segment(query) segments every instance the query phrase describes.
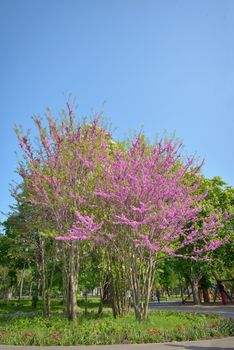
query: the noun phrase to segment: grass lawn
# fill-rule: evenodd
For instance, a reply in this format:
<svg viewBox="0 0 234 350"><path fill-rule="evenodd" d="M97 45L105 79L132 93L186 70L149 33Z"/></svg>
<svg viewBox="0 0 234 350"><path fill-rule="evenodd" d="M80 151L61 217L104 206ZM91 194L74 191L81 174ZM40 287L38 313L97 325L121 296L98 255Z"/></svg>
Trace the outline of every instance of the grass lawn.
<svg viewBox="0 0 234 350"><path fill-rule="evenodd" d="M139 323L135 321L133 312L126 317L114 319L109 309L105 309L102 315L98 316L96 312L98 304L96 299L90 299L88 305L89 312L86 316L82 310L84 307L84 301L79 301L80 314L76 323L71 323L64 318L61 313L57 313L48 318L44 318L39 314L29 316L34 309L31 308L27 300L23 300L20 312L20 316L16 317L11 314L8 317L7 313L15 311L15 305L0 306L0 325L0 344L25 345L77 345L134 343L163 342L186 340L193 340L205 338L234 335L234 322L230 320L221 318L215 315L211 315L187 313L180 313L173 311L156 311L150 312L148 320ZM58 299L53 301L53 311L60 311L62 307L61 300Z"/></svg>

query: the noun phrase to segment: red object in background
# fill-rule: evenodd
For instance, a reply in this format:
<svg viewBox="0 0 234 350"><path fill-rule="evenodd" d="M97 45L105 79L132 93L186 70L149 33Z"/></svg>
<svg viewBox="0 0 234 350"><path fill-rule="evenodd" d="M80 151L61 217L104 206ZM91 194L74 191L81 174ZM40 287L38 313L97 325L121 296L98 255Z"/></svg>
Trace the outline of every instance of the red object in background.
<svg viewBox="0 0 234 350"><path fill-rule="evenodd" d="M225 291L223 291L220 293L221 295L223 305L226 305L227 303L227 295Z"/></svg>

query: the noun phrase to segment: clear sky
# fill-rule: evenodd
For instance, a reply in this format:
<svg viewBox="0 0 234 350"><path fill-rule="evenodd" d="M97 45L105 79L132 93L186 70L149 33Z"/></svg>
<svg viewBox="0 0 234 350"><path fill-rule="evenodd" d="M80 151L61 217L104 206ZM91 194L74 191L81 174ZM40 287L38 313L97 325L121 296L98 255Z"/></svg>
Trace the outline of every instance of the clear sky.
<svg viewBox="0 0 234 350"><path fill-rule="evenodd" d="M0 132L1 185L0 190L0 210L6 212L12 200L9 193L9 184L14 180L18 181L15 171L17 164L15 153L19 149L13 129L15 123L21 124L26 128L33 127L31 116L37 114L43 115L47 107L51 107L55 115L64 105L64 95L71 93L78 98L78 115L90 114L103 110L116 129L114 138L121 139L130 129L139 130L143 124L146 134L153 140L156 133L161 134L165 128L170 133L174 131L184 142L189 153L195 153L205 160L204 174L208 177L219 175L230 185L234 185L234 164L233 160L234 140L234 0L52 0L0 0Z"/></svg>

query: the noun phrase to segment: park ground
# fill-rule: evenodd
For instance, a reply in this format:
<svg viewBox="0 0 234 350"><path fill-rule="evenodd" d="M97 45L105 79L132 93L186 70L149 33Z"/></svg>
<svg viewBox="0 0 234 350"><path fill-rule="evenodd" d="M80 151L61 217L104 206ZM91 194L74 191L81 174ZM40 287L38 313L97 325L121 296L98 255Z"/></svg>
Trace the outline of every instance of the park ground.
<svg viewBox="0 0 234 350"><path fill-rule="evenodd" d="M177 349L203 350L207 348L218 349L234 349L234 320L234 305L202 305L198 306L192 305L183 305L178 302L151 302L149 320L139 323L135 322L133 313L122 318L113 319L110 309L106 307L102 316L97 316L97 308L98 302L95 298L91 298L88 303L87 314L85 314L85 307L83 299L78 301L79 309L79 318L76 326L72 327L66 319L62 318L60 300L54 300L54 314L48 319L42 317L40 303L37 311L33 313L28 300L23 300L19 310L15 309L15 305L9 305L6 309L3 304L0 311L0 350L21 350L28 346L33 349L52 349L86 349L127 350L136 349L140 350Z"/></svg>

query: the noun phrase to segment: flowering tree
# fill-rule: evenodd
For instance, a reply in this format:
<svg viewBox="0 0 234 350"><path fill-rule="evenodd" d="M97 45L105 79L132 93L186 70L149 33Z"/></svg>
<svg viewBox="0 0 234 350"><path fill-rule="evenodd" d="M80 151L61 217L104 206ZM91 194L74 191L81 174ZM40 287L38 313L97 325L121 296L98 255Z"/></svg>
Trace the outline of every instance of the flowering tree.
<svg viewBox="0 0 234 350"><path fill-rule="evenodd" d="M40 208L40 213L44 209L54 226L56 239L60 241L60 254L63 258L64 300L66 300L67 314L70 319L75 319L77 311L76 298L79 264L83 242L88 242L93 246L102 246L109 260L109 268L112 273L118 266L116 275L125 281L122 290L126 293L126 288L131 287L136 318L140 321L147 316L149 299L155 270L161 260L171 256L188 257L195 260L202 257L207 258L208 254L225 242L225 238L220 239L216 231L222 227L220 212L205 216L201 214L201 202L207 193L197 194L200 166L195 166L193 158L183 159L180 149L182 145L172 140L163 140L152 147L146 144L141 134L127 150L113 144L111 137L106 130L98 125L98 118L91 124L76 125L72 110L68 104L68 115L59 125L49 114L47 118L49 129L45 129L39 119L34 119L40 134L39 146L34 150L27 137L22 131L18 129L18 138L26 158L25 163L21 165L19 171L24 180L27 196L25 200Z"/></svg>
<svg viewBox="0 0 234 350"><path fill-rule="evenodd" d="M189 172L193 177L199 172L200 166L194 166L194 160L190 157L185 163L180 152L181 145L171 140L165 140L151 147L148 146L140 135L127 152L117 151L105 166L105 180L97 184L95 195L101 199L99 205L103 207L106 214L102 224L94 224L93 219L82 218L79 213L77 222L69 233L71 237L83 235L83 239L90 238L97 239L97 232L100 237L105 237L106 249L122 263L130 282L136 318L140 320L147 316L149 299L155 270L160 260L171 256L188 257L195 260L202 257L206 258L209 251L214 250L226 240L219 240L217 230L222 226L219 215L215 214L205 217L199 217L201 210L199 204L206 194L197 195L198 179L191 185L187 180ZM181 254L180 250L187 248L186 253Z"/></svg>
<svg viewBox="0 0 234 350"><path fill-rule="evenodd" d="M17 133L20 145L24 152L25 161L20 164L19 173L23 178L27 196L25 196L24 201L29 202L38 208L42 214L41 220L45 223L49 216L50 228L52 223L55 231L54 236L63 237L71 227L76 218L75 213L78 209L81 212L87 209L87 204L92 202L93 193L95 184L95 177L101 176L103 159L107 159L109 152L108 144L110 140L110 136L105 129L98 126L98 118L91 123L84 123L80 125L76 125L73 112L68 104L68 116L64 116L61 122L56 122L49 112L47 117L48 129L42 126L42 122L39 118L35 118L34 120L39 132L39 142L36 147L31 144L28 136L21 130L17 128ZM60 257L62 257L63 263L64 303L68 317L71 319L76 319L77 310L76 295L80 256L81 252L80 247L81 245L80 240L62 238L60 246Z"/></svg>

